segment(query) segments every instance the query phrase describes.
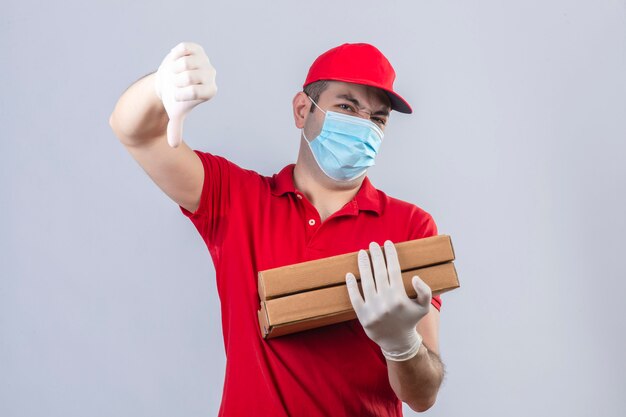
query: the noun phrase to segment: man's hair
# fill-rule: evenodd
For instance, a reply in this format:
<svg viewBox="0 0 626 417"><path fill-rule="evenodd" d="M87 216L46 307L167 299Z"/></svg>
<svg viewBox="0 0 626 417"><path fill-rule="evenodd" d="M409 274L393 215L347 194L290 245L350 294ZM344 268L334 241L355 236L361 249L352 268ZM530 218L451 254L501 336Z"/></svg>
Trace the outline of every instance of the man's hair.
<svg viewBox="0 0 626 417"><path fill-rule="evenodd" d="M312 98L311 99L317 103L321 94L328 86L328 81L324 80L320 80L307 85L303 90L305 94ZM312 105L310 111L312 114L314 111L316 106Z"/></svg>

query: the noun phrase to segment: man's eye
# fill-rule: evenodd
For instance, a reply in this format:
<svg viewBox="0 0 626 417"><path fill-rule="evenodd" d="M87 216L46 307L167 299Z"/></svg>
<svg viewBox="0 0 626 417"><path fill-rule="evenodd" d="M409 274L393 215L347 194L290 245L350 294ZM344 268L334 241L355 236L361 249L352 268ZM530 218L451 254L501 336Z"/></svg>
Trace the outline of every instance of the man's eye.
<svg viewBox="0 0 626 417"><path fill-rule="evenodd" d="M350 111L354 111L352 107L353 106L351 106L347 104L340 104L337 106L343 110Z"/></svg>
<svg viewBox="0 0 626 417"><path fill-rule="evenodd" d="M386 121L385 119L377 118L373 118L374 123L375 123L381 126L385 126L386 125Z"/></svg>

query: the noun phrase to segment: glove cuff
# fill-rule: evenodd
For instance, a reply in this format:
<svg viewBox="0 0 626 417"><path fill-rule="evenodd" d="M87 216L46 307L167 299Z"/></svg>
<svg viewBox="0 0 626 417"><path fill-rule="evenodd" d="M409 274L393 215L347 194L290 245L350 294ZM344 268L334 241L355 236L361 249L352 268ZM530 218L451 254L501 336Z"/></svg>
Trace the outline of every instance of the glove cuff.
<svg viewBox="0 0 626 417"><path fill-rule="evenodd" d="M399 352L388 352L381 348L382 353L386 359L394 361L405 361L410 359L416 356L422 343L422 337L416 332L417 337L415 342L407 351L398 353Z"/></svg>

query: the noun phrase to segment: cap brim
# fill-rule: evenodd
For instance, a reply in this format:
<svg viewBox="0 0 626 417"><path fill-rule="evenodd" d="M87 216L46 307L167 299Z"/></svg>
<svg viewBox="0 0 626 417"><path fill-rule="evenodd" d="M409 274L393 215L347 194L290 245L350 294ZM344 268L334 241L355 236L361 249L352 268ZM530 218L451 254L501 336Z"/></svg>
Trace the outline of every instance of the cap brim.
<svg viewBox="0 0 626 417"><path fill-rule="evenodd" d="M391 108L401 113L411 114L413 111L410 105L400 96L394 92L386 90L384 90L389 98L391 103Z"/></svg>

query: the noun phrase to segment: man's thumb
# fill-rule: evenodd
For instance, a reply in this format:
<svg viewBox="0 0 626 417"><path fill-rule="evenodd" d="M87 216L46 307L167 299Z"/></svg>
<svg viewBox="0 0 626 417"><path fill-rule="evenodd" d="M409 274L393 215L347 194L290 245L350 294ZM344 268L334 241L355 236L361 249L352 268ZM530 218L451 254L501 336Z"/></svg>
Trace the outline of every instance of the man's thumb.
<svg viewBox="0 0 626 417"><path fill-rule="evenodd" d="M183 124L184 116L179 116L172 119L168 122L167 131L167 136L168 144L173 148L177 148L182 142Z"/></svg>
<svg viewBox="0 0 626 417"><path fill-rule="evenodd" d="M412 277L412 284L416 292L417 296L416 300L420 305L425 306L429 304L432 297L432 293L431 288L417 275Z"/></svg>

